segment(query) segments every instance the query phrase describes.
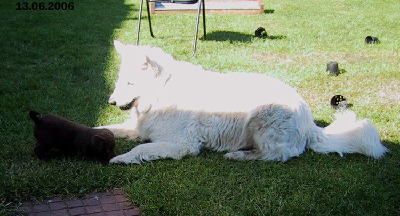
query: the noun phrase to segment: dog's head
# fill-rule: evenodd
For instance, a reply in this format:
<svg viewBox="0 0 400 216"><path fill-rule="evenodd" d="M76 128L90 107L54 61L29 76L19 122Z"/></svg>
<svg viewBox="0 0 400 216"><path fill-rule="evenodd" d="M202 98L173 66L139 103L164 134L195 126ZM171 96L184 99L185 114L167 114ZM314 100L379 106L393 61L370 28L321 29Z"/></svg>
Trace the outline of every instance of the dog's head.
<svg viewBox="0 0 400 216"><path fill-rule="evenodd" d="M33 133L37 141L35 147L34 151L38 158L41 159L46 160L50 159L50 157L48 153L49 152L51 147L51 143L53 143L53 139L51 138L54 136L49 136L47 129L43 129L42 116L40 112L33 110L32 109L29 113L30 118L33 120L34 124L34 128Z"/></svg>
<svg viewBox="0 0 400 216"><path fill-rule="evenodd" d="M138 106L140 111L144 110L148 110L157 99L158 93L162 91L171 76L167 71L168 64L173 60L172 56L163 52L160 48L154 48L146 46L140 46L126 45L118 41L114 41L115 50L121 55L121 63L118 76L118 79L115 84L115 88L108 101L109 104L117 106L123 109L128 109L134 106Z"/></svg>
<svg viewBox="0 0 400 216"><path fill-rule="evenodd" d="M106 164L112 158L116 156L115 149L115 141L113 133L107 129L94 129L78 124L56 115L41 115L38 111L31 110L29 113L30 117L34 122L34 135L37 141L34 150L39 159L45 160L49 160L55 156L76 156L81 159L96 161Z"/></svg>
<svg viewBox="0 0 400 216"><path fill-rule="evenodd" d="M106 129L92 129L95 131L90 138L89 145L83 152L79 152L79 157L85 158L103 163L103 164L107 164L111 158L115 157L116 156L115 147L115 141L113 133L110 130Z"/></svg>

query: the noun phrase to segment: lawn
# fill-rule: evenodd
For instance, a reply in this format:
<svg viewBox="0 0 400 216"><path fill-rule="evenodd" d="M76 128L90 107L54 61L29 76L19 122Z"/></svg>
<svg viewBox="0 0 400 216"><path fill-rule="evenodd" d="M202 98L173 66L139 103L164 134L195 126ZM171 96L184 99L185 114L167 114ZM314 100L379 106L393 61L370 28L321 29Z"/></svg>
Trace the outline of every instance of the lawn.
<svg viewBox="0 0 400 216"><path fill-rule="evenodd" d="M12 212L20 202L28 200L42 200L56 195L77 196L118 187L125 190L133 204L138 205L144 215L400 215L400 42L399 37L400 1L346 0L329 1L295 0L265 0L265 15L207 15L207 40L198 44L197 55L191 56L196 15L157 15L152 17L156 39L149 36L146 15L141 33L141 44L161 47L177 59L193 62L206 68L223 72L236 71L264 73L281 79L297 88L309 104L317 123L325 126L333 121L333 112L329 103L331 96L338 94L345 95L360 118L369 118L379 131L383 142L391 151L383 159L378 160L355 154L342 157L336 154L323 155L309 151L284 163L262 162L258 161L238 162L223 160L223 154L205 150L197 157L186 157L180 161L166 160L130 166L104 166L96 163L65 158L44 162L37 159L33 152L35 140L32 133L33 124L28 117L28 111L33 108L43 113L58 114L76 122L90 126L96 126L122 122L127 113L106 103L117 75L120 60L111 44L114 39L135 44L139 0L72 0L73 9L61 10L17 10L18 0L1 0L0 5L0 60L0 216ZM328 76L325 70L329 61L337 61L342 73L337 76ZM139 143L117 139L117 153L124 153ZM266 28L269 37L265 39L252 37L259 26ZM379 38L381 44L365 45L363 39L369 35Z"/></svg>

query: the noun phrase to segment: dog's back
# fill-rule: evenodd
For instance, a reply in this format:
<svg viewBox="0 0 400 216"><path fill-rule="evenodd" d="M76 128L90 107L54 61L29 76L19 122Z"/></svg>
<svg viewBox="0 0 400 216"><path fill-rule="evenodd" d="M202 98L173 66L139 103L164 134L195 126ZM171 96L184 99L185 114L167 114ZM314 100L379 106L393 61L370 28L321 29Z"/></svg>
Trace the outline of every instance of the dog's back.
<svg viewBox="0 0 400 216"><path fill-rule="evenodd" d="M51 148L55 148L61 151L65 155L74 155L78 149L73 144L77 136L87 129L82 125L77 124L62 117L55 115L48 114L44 115L37 111L32 110L29 112L30 118L35 122L34 129L34 135L38 142L36 148L35 152L38 151L44 152L45 151L50 151Z"/></svg>
<svg viewBox="0 0 400 216"><path fill-rule="evenodd" d="M55 130L72 131L76 132L77 131L90 130L90 128L86 126L76 123L57 115L47 114L43 115L42 116L40 112L33 110L32 109L29 113L30 117L34 122L36 126L42 125L40 126L45 127L51 130Z"/></svg>

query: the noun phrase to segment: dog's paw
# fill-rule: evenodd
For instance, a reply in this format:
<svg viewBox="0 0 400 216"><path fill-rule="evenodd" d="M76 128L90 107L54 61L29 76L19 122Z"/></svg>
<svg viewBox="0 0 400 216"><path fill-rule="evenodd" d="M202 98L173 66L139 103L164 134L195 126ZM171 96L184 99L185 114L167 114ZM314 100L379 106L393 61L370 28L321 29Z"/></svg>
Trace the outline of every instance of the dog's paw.
<svg viewBox="0 0 400 216"><path fill-rule="evenodd" d="M242 151L238 151L234 152L226 153L224 156L225 159L232 160L242 160L244 157L244 152Z"/></svg>
<svg viewBox="0 0 400 216"><path fill-rule="evenodd" d="M138 139L139 135L137 131L135 130L116 129L112 128L107 128L113 133L115 137L120 138L122 138L130 140L134 140Z"/></svg>
<svg viewBox="0 0 400 216"><path fill-rule="evenodd" d="M126 123L121 123L123 124L118 124L102 126L93 127L93 129L107 129L111 131L117 139L118 138L123 138L131 140L135 140L138 139L139 135L138 130L137 132L136 127L134 124Z"/></svg>
<svg viewBox="0 0 400 216"><path fill-rule="evenodd" d="M140 139L139 134L137 130L127 130L124 135L125 135L125 138L129 140L134 140L132 141L138 140Z"/></svg>
<svg viewBox="0 0 400 216"><path fill-rule="evenodd" d="M141 164L142 161L139 159L135 157L124 155L120 155L115 157L111 159L110 159L109 163L112 164Z"/></svg>

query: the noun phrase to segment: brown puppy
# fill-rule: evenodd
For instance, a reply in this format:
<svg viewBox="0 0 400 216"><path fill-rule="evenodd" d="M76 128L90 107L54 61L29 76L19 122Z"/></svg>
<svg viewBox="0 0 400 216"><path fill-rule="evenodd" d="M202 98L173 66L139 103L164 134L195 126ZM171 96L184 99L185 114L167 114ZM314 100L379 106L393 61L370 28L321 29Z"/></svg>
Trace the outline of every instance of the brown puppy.
<svg viewBox="0 0 400 216"><path fill-rule="evenodd" d="M116 156L115 149L115 142L113 133L107 129L95 129L82 125L78 124L56 115L45 115L41 116L41 113L31 110L29 113L30 117L34 122L34 135L37 140L34 151L38 158L44 160L49 160L54 155L54 151L58 151L58 155L67 156L75 156L81 159L96 161L106 164L108 163L110 159Z"/></svg>

